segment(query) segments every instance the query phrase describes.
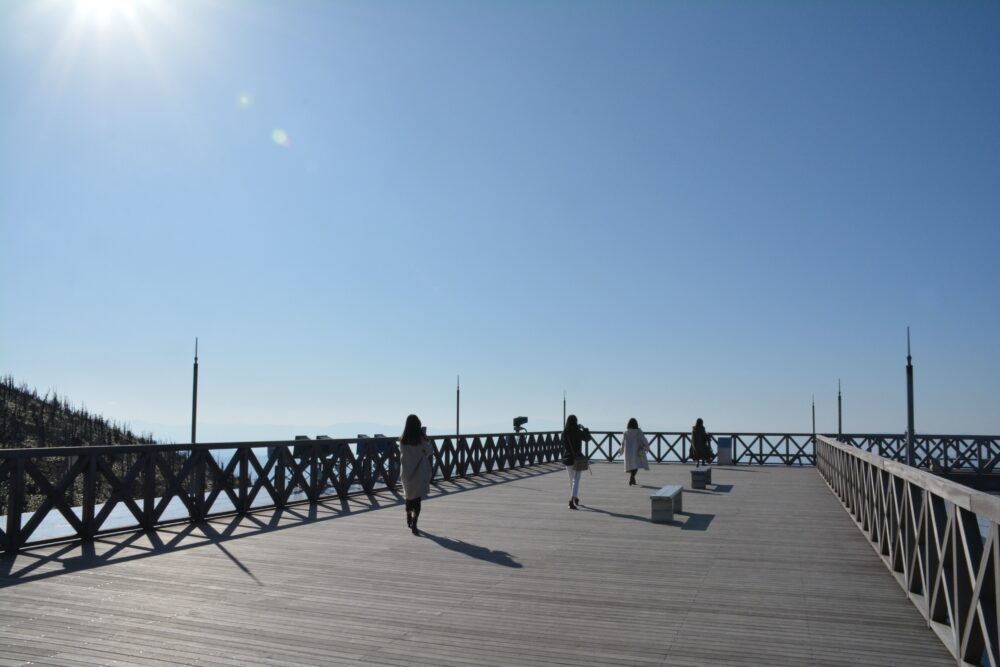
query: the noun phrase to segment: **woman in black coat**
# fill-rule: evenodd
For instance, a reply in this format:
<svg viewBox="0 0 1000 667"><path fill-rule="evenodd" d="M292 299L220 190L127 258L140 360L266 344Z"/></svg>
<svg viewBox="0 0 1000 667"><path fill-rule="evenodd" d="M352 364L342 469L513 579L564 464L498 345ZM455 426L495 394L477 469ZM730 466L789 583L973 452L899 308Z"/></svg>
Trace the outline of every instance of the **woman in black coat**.
<svg viewBox="0 0 1000 667"><path fill-rule="evenodd" d="M578 495L581 472L589 468L589 462L582 449L583 443L590 440L589 430L580 426L575 415L568 415L563 433L564 458L563 462L567 469L569 476L571 495L569 502L569 509L578 509L579 501Z"/></svg>
<svg viewBox="0 0 1000 667"><path fill-rule="evenodd" d="M692 430L691 443L691 456L696 465L700 465L703 460L707 465L711 460L713 456L709 443L710 441L705 429L702 418L698 418Z"/></svg>

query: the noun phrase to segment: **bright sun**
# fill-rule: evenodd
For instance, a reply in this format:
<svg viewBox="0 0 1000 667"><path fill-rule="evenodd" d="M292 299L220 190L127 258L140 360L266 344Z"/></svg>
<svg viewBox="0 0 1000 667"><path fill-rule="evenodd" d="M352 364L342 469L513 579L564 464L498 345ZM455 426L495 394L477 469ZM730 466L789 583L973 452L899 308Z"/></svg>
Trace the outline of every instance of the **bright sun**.
<svg viewBox="0 0 1000 667"><path fill-rule="evenodd" d="M182 30L179 17L172 9L172 0L37 0L36 4L24 13L25 20L36 22L38 26L51 26L52 38L46 42L50 51L44 69L38 79L38 87L53 95L59 95L64 85L84 68L91 74L139 67L170 94L173 81L166 55L161 47L164 39L175 30L186 35L189 43L193 41L189 26Z"/></svg>
<svg viewBox="0 0 1000 667"><path fill-rule="evenodd" d="M105 23L115 16L119 16L132 19L135 11L134 0L77 0L79 9L83 14L97 19L100 23Z"/></svg>

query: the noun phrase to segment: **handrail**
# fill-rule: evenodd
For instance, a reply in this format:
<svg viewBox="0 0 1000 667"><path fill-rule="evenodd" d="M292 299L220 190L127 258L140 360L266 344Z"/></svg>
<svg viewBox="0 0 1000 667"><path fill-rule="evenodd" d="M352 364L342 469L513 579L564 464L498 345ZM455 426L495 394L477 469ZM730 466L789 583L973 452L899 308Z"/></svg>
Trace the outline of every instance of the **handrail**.
<svg viewBox="0 0 1000 667"><path fill-rule="evenodd" d="M0 515L7 514L0 528L0 551L15 552L27 546L71 539L91 540L98 535L126 530L148 529L179 521L199 521L214 516L240 514L307 501L315 504L326 498L346 498L352 493L371 493L380 488L395 488L399 480L399 452L396 437L173 445L142 445L0 450ZM453 437L433 436L432 479L449 479L552 462L563 456L559 433L523 433L462 436L456 443ZM59 513L69 526L68 534L51 537L33 537L47 515ZM110 525L108 519L117 508L118 525Z"/></svg>
<svg viewBox="0 0 1000 667"><path fill-rule="evenodd" d="M304 440L0 449L0 546L0 550L12 552L27 546L68 539L92 540L97 535L131 529L144 529L179 521L199 521L208 517L278 507L302 501L316 502L329 497L345 498L351 492L366 493L398 483L398 455L395 437ZM433 478L450 479L562 459L560 432L524 432L430 437L435 446ZM808 434L732 434L736 463L812 465L812 435ZM648 432L655 462L690 461L690 433ZM585 449L596 460L614 461L621 433L597 431ZM48 516L61 516L67 526L57 538L35 533Z"/></svg>
<svg viewBox="0 0 1000 667"><path fill-rule="evenodd" d="M934 467L947 472L970 472L982 475L1000 472L1000 436L966 435L937 435L925 434L914 437L914 451L917 467L926 468ZM768 465L815 465L813 433L756 433L723 431L709 434L716 448L720 438L730 438L733 462L737 464ZM863 451L869 451L890 459L905 461L906 438L900 434L844 434L836 437L842 442ZM651 432L645 433L650 443L654 460L658 462L690 462L690 432ZM591 431L596 440L588 446L590 453L608 461L615 460L613 454L621 444L622 431ZM833 438L833 434L825 434L826 438Z"/></svg>
<svg viewBox="0 0 1000 667"><path fill-rule="evenodd" d="M978 435L927 435L915 435L914 442L917 467L937 466L946 471L971 471L983 474L995 472L1000 464L1000 436ZM720 438L729 438L733 448L733 463L761 464L810 465L815 464L813 433L787 433L725 431L708 434L716 448ZM294 441L247 441L218 443L94 446L77 446L73 447L0 449L0 460L20 455L34 457L43 452L45 456L78 456L84 453L98 453L135 454L153 448L166 452L231 449L241 447L267 447ZM690 462L690 432L683 431L646 431L655 462ZM905 436L900 434L843 434L836 438L863 451L871 451L888 458L904 461ZM595 440L585 445L588 455L609 461L619 460L613 453L620 447L622 431L591 431ZM501 433L463 434L461 439L470 440L498 437ZM558 436L559 431L522 432L517 435ZM327 443L356 443L359 439L344 438L322 440ZM432 436L440 440L446 436Z"/></svg>
<svg viewBox="0 0 1000 667"><path fill-rule="evenodd" d="M332 495L343 497L359 488L361 493L396 484L396 438L332 439L153 445L86 446L50 448L0 449L0 518L0 550L14 551L26 545L50 540L31 536L48 513L58 512L69 525L67 538L89 539L112 530L147 529L166 522L195 520L226 513L241 513L298 502L301 495L312 503ZM560 459L562 455L560 432L552 431L453 436L435 436L434 478L447 479ZM721 438L730 438L735 465L812 465L816 463L814 436L808 433L767 433L717 432L709 435L717 448ZM921 436L916 439L920 461L958 469L992 472L1000 460L1000 436ZM690 432L647 431L653 462L691 462ZM593 460L616 461L623 434L619 431L592 431L593 439L584 449ZM865 449L897 452L902 435L842 435L859 452ZM106 528L111 510L127 506L129 513L124 525ZM376 454L358 455L359 447L375 447ZM990 501L968 500L979 508Z"/></svg>
<svg viewBox="0 0 1000 667"><path fill-rule="evenodd" d="M915 434L914 439L914 462L917 467L924 468L937 467L945 471L973 472L980 475L995 473L1000 465L1000 435L963 435ZM901 461L906 461L906 437L902 434L844 434L837 437L843 443L876 453L884 457Z"/></svg>
<svg viewBox="0 0 1000 667"><path fill-rule="evenodd" d="M732 449L733 464L768 465L814 465L813 434L807 433L731 432L726 431L709 434L709 438L717 450L720 438L729 438ZM691 435L690 431L678 432L644 431L649 444L653 460L659 463L676 462L691 463ZM620 459L615 454L621 446L623 431L592 431L592 441L584 445L586 454L610 462Z"/></svg>
<svg viewBox="0 0 1000 667"><path fill-rule="evenodd" d="M999 666L1000 660L1000 637L997 625L997 583L1000 578L1000 499L827 437L819 436L816 445L817 469L922 615L960 664ZM985 534L980 521L986 522Z"/></svg>

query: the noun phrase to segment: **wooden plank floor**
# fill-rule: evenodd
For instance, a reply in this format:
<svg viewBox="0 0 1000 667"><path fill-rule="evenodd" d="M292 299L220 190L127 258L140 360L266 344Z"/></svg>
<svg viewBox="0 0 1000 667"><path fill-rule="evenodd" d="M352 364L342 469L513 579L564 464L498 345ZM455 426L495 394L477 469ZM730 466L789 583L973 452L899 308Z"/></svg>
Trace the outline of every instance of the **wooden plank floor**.
<svg viewBox="0 0 1000 667"><path fill-rule="evenodd" d="M440 485L424 506L419 539L405 529L403 509L392 494L233 519L102 539L92 546L47 547L0 560L0 664L83 665L129 664L284 665L946 665L954 663L813 468L716 468L715 486L701 492L689 489L689 466L661 465L639 475L641 486L629 488L619 465L598 465L581 482L582 511L568 510L566 472L557 464ZM684 511L671 526L649 523L649 493L666 483L684 483Z"/></svg>

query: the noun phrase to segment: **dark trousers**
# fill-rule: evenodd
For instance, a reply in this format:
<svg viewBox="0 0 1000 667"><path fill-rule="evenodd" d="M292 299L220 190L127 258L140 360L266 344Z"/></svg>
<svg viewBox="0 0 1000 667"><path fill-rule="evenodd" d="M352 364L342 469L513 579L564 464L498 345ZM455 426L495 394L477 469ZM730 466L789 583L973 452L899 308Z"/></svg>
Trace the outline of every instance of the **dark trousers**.
<svg viewBox="0 0 1000 667"><path fill-rule="evenodd" d="M406 511L408 514L412 514L413 519L416 520L419 516L421 509L421 498L416 498L414 499L407 499L405 502Z"/></svg>

